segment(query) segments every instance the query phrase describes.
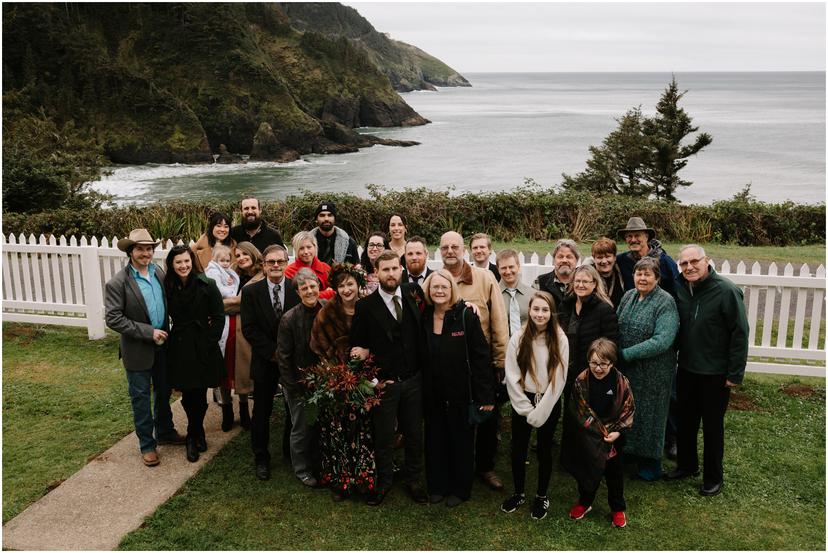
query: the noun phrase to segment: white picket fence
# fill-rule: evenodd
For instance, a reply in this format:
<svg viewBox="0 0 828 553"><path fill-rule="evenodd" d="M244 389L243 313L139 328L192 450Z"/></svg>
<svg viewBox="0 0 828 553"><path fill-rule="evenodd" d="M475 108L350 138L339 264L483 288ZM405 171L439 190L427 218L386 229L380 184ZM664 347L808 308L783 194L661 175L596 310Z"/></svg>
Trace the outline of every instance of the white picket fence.
<svg viewBox="0 0 828 553"><path fill-rule="evenodd" d="M2 316L5 321L87 327L90 340L105 337L103 289L106 282L127 263L125 254L116 248L117 239L55 238L9 235L1 240L3 293ZM820 331L825 326L825 268L821 265L812 273L809 265L803 265L796 275L793 265L787 264L781 271L772 263L764 275L760 263L754 263L749 272L742 261L734 271L726 260L717 271L743 288L750 330L749 371L825 377L825 346L819 343ZM552 269L552 258L549 253L542 259L535 253L528 257L520 253L522 280L529 285L540 275ZM173 242L167 240L154 254L155 261L162 263ZM438 251L428 263L433 269L442 266ZM792 340L788 343L792 324Z"/></svg>

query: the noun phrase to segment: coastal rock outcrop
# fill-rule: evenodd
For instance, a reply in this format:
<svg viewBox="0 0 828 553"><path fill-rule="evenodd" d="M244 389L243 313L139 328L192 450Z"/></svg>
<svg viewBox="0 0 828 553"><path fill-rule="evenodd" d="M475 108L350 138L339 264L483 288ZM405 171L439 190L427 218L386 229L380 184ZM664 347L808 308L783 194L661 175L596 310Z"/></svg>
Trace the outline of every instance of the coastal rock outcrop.
<svg viewBox="0 0 828 553"><path fill-rule="evenodd" d="M365 50L345 38L292 28L291 21L277 4L239 3L24 4L3 4L4 62L4 119L40 114L62 124L68 121L102 147L105 154L114 163L211 163L215 154L222 161L236 161L247 155L252 159L290 161L307 152L340 153L379 143L342 132L329 132L324 125L335 124L356 134L351 128L423 125L429 122L405 103Z"/></svg>

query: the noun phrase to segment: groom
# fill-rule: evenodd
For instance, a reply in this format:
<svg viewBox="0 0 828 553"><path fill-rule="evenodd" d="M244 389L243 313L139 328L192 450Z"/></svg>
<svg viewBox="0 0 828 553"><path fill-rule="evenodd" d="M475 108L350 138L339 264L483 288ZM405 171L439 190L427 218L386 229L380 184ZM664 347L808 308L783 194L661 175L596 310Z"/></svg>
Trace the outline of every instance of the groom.
<svg viewBox="0 0 828 553"><path fill-rule="evenodd" d="M376 489L367 497L366 504L374 506L381 504L391 487L393 475L393 447L396 421L404 437L405 459L402 475L409 495L416 503L427 503L427 495L418 482L422 467L422 388L420 370L420 352L424 346L420 329L422 291L417 284L400 284L402 273L399 254L387 249L377 258L375 265L380 284L376 291L356 304L350 338L352 357L366 358L370 352L380 370L379 378L387 381L380 404L371 411L373 415L377 477Z"/></svg>

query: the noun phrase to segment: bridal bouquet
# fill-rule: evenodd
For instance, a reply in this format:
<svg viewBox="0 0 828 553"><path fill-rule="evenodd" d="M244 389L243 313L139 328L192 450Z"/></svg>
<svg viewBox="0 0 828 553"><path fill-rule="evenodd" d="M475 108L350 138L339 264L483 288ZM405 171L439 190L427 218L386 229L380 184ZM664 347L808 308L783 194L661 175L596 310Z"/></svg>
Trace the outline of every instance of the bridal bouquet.
<svg viewBox="0 0 828 553"><path fill-rule="evenodd" d="M308 418L311 424L318 422L321 457L321 482L342 493L348 493L353 489L372 491L375 485L375 464L369 411L380 403L382 384L377 381L378 370L370 356L365 362L355 358L346 363L323 361L304 370L303 382L307 390L306 397L308 409Z"/></svg>

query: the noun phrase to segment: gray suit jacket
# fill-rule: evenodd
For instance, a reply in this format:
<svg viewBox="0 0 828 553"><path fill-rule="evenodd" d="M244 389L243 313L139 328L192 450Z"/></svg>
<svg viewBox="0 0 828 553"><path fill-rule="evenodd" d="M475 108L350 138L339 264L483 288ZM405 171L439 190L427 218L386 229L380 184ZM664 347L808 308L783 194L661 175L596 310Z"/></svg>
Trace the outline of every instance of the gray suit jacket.
<svg viewBox="0 0 828 553"><path fill-rule="evenodd" d="M142 294L130 270L128 264L109 281L105 285L105 317L107 326L121 335L119 355L127 371L143 371L150 370L154 364L155 344L147 306ZM163 289L165 273L156 265L155 272ZM165 313L164 330L169 331L166 297L164 295Z"/></svg>

